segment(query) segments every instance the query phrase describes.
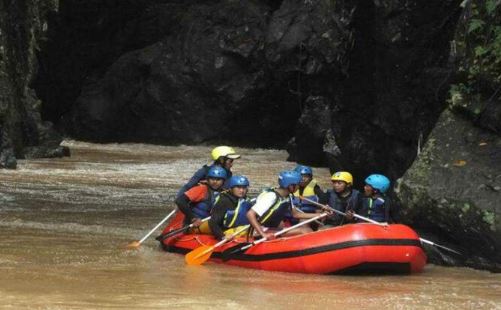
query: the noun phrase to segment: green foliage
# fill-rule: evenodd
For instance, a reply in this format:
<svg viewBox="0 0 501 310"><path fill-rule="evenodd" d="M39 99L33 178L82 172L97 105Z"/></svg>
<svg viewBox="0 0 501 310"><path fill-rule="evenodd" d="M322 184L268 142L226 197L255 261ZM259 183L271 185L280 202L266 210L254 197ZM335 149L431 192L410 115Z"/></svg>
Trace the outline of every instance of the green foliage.
<svg viewBox="0 0 501 310"><path fill-rule="evenodd" d="M452 86L450 92L450 103L458 102L458 98L463 101L496 99L493 96L501 96L501 46L501 0L465 0L461 5L464 9L464 13L459 26L455 41L457 53L460 59L458 79L458 83Z"/></svg>

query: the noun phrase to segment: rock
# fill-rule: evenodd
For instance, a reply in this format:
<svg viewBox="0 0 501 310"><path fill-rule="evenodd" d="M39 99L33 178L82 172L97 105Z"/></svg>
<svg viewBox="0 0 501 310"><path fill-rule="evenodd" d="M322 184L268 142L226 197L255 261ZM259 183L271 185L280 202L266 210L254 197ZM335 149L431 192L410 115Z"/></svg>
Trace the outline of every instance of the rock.
<svg viewBox="0 0 501 310"><path fill-rule="evenodd" d="M0 155L0 168L15 169L16 169L17 165L17 161L14 152L11 148L2 148Z"/></svg>
<svg viewBox="0 0 501 310"><path fill-rule="evenodd" d="M478 128L463 117L446 110L441 116L418 158L399 181L395 192L404 206L402 218L414 228L431 234L430 239L457 249L466 255L462 258L455 256L447 258L457 264L496 271L501 271L501 207L498 202L501 198L501 193L493 189L501 186L501 179L491 177L501 174L501 137ZM466 163L460 166L451 165L460 158ZM479 145L479 141L488 141L487 145ZM432 262L444 262L436 258ZM446 256L451 253L441 252Z"/></svg>
<svg viewBox="0 0 501 310"><path fill-rule="evenodd" d="M335 141L328 139L326 131L331 127L331 116L330 104L327 98L323 97L315 97L311 96L307 99L303 108L303 112L297 123L296 128L297 134L292 143L289 144L289 149L294 149L290 153L298 158L289 157L289 160L300 161L305 158L311 159L306 162L306 164L319 165L323 164L325 156L323 152L327 151L333 153L337 152ZM331 134L329 137L333 138Z"/></svg>
<svg viewBox="0 0 501 310"><path fill-rule="evenodd" d="M296 132L296 141L298 150L288 149L292 158L302 162L329 165L332 171L344 169L354 173L356 186L362 186L362 180L370 173L383 173L394 179L401 176L412 163L418 152L418 146L431 130L444 107L449 81L453 68L449 62L449 41L454 37L454 25L460 13L459 1L432 1L423 6L417 1L369 1L357 6L351 21L354 45L351 51L345 79L331 81L332 91L320 91L313 94L325 97L330 104L330 121L318 125L327 127L311 129L298 125ZM339 152L335 155L322 153L322 144L317 142L315 148L310 154L298 151L304 146L297 142L299 137L316 136L319 131L332 134ZM311 113L304 109L302 113Z"/></svg>
<svg viewBox="0 0 501 310"><path fill-rule="evenodd" d="M496 100L492 100L487 103L485 108L480 115L478 120L477 125L485 129L491 130L501 136L501 96Z"/></svg>
<svg viewBox="0 0 501 310"><path fill-rule="evenodd" d="M157 42L122 55L107 69L103 77L85 81L81 93L68 113L63 114L61 124L73 137L95 141L137 141L163 143L200 143L208 141L220 141L222 137L243 144L266 146L283 146L291 137L303 100L310 89L329 84L334 79L340 79L345 72L347 51L351 43L348 26L351 9L328 3L314 4L309 2L288 0L283 2L280 8L272 13L269 6L258 1L225 1L210 5L198 3L183 7L184 12L178 20L177 31L165 33ZM172 6L157 6L157 14L163 16ZM305 84L298 85L298 79Z"/></svg>
<svg viewBox="0 0 501 310"><path fill-rule="evenodd" d="M9 1L0 7L0 137L1 141L0 148L0 166L7 168L16 168L16 158L23 158L31 152L43 157L56 151L62 139L60 135L53 130L52 124L42 121L40 114L41 104L32 88L31 82L36 72L38 65L36 57L36 52L38 45L43 39L46 33L46 22L48 14L56 10L58 1L44 1L20 0L18 1ZM27 153L27 149L33 150Z"/></svg>

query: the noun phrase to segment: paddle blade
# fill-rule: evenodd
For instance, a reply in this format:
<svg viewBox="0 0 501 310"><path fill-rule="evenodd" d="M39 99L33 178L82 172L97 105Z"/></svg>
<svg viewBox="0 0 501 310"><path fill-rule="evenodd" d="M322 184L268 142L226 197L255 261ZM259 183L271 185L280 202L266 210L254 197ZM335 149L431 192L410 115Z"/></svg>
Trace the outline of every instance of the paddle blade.
<svg viewBox="0 0 501 310"><path fill-rule="evenodd" d="M202 264L210 258L215 247L211 246L205 245L197 248L186 254L185 258L185 262L189 265L200 265Z"/></svg>
<svg viewBox="0 0 501 310"><path fill-rule="evenodd" d="M136 249L142 244L138 241L134 241L130 243L125 247L128 249Z"/></svg>

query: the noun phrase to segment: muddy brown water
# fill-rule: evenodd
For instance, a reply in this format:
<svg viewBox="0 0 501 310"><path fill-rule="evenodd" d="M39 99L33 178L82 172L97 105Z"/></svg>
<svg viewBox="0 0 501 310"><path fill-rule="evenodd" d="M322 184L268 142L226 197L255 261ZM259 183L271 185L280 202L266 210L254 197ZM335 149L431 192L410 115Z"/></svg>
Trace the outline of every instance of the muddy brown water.
<svg viewBox="0 0 501 310"><path fill-rule="evenodd" d="M152 237L136 251L123 250L127 243L139 239L159 222L173 207L172 198L179 187L200 166L208 160L209 146L182 146L172 147L137 144L92 144L74 141L65 141L72 151L72 157L60 159L20 160L17 170L0 170L0 308L17 309L99 309L114 308L137 309L206 309L213 306L222 309L284 309L323 308L344 309L350 307L369 309L391 308L396 309L501 309L501 275L464 268L450 268L428 265L422 273L408 276L341 276L305 275L260 271L208 263L198 267L186 266L182 256L163 252ZM249 176L253 195L263 187L273 185L280 170L293 167L293 163L285 162L286 152L277 150L239 149L243 157L235 162L234 171ZM316 177L324 187L329 185L327 169L314 169Z"/></svg>

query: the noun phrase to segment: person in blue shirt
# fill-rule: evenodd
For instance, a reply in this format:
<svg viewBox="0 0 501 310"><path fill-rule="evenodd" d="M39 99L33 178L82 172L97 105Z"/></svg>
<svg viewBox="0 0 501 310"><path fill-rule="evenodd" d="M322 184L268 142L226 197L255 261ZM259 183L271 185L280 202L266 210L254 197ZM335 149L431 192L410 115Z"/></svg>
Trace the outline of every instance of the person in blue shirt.
<svg viewBox="0 0 501 310"><path fill-rule="evenodd" d="M225 146L218 146L211 151L211 156L214 161L211 165L205 165L195 172L195 173L186 184L184 184L178 192L175 198L178 198L184 194L187 191L202 181L206 180L208 172L210 168L215 166L219 166L225 169L227 178L225 182L222 187L222 189L228 189L228 182L232 175L231 169L233 165L233 160L240 158L240 155L236 154L235 150L231 147Z"/></svg>
<svg viewBox="0 0 501 310"><path fill-rule="evenodd" d="M379 174L370 174L365 180L363 205L360 214L373 220L384 223L391 223L396 222L396 213L393 208L390 200L386 193L390 187L390 181L386 176Z"/></svg>

